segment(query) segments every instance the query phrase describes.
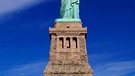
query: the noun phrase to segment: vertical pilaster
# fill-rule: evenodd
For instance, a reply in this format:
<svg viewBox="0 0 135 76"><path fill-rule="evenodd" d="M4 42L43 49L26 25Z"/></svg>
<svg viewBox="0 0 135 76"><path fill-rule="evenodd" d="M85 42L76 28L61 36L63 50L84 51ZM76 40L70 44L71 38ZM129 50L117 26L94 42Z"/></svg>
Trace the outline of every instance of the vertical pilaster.
<svg viewBox="0 0 135 76"><path fill-rule="evenodd" d="M64 38L64 49L67 48L66 43L67 45L66 37L62 37Z"/></svg>
<svg viewBox="0 0 135 76"><path fill-rule="evenodd" d="M56 37L57 45L57 50L58 50L60 46L59 45L59 37Z"/></svg>
<svg viewBox="0 0 135 76"><path fill-rule="evenodd" d="M73 49L73 39L74 38L70 37L70 48Z"/></svg>
<svg viewBox="0 0 135 76"><path fill-rule="evenodd" d="M77 48L80 49L79 45L80 45L79 41L79 37L77 37Z"/></svg>

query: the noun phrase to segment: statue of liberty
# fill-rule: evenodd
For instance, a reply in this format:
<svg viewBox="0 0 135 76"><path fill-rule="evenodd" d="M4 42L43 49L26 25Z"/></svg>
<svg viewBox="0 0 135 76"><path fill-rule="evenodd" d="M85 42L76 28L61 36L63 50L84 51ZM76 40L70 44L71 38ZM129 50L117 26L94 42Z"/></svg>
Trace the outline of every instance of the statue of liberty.
<svg viewBox="0 0 135 76"><path fill-rule="evenodd" d="M73 18L78 19L79 17L79 7L80 1L78 0L61 0L61 5L60 14L60 18Z"/></svg>
<svg viewBox="0 0 135 76"><path fill-rule="evenodd" d="M60 18L58 19L55 20L57 21L81 21L79 17L79 7L80 1L78 0L61 0L61 4L60 13Z"/></svg>

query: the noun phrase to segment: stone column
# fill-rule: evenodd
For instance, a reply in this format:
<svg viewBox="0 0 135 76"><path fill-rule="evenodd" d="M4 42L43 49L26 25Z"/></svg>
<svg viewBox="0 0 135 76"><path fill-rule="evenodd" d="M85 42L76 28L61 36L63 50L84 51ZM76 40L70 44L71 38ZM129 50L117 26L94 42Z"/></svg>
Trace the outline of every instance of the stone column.
<svg viewBox="0 0 135 76"><path fill-rule="evenodd" d="M59 45L59 37L56 38L57 42L57 48L56 49L58 50L60 46Z"/></svg>
<svg viewBox="0 0 135 76"><path fill-rule="evenodd" d="M62 37L64 38L64 49L67 48L66 43L67 45L66 41L66 37Z"/></svg>
<svg viewBox="0 0 135 76"><path fill-rule="evenodd" d="M77 49L80 49L79 45L80 45L79 41L79 37L77 37Z"/></svg>
<svg viewBox="0 0 135 76"><path fill-rule="evenodd" d="M73 49L73 39L74 38L70 37L70 48Z"/></svg>

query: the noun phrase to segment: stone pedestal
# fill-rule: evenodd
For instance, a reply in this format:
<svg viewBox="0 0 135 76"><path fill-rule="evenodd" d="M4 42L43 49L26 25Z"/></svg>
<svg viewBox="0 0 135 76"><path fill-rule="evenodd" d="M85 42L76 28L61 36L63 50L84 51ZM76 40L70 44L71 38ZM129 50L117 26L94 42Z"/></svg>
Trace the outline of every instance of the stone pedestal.
<svg viewBox="0 0 135 76"><path fill-rule="evenodd" d="M93 71L88 63L87 53L86 48L86 40L87 28L83 28L81 22L56 22L54 26L54 28L49 28L51 42L50 49L50 56L48 65L47 65L45 70L44 73L45 76L92 76Z"/></svg>

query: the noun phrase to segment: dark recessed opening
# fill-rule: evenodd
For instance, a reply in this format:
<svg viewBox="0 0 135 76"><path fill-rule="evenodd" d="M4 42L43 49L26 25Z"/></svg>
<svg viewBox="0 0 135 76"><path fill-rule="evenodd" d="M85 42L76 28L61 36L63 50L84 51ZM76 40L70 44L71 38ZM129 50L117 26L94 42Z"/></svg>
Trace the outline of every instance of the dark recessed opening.
<svg viewBox="0 0 135 76"><path fill-rule="evenodd" d="M69 28L69 26L66 27Z"/></svg>
<svg viewBox="0 0 135 76"><path fill-rule="evenodd" d="M71 47L70 42L70 38L68 38L70 37L66 38L66 45L67 43L66 47L69 48Z"/></svg>
<svg viewBox="0 0 135 76"><path fill-rule="evenodd" d="M59 39L60 43L60 47L63 48L64 48L64 39L62 38Z"/></svg>

